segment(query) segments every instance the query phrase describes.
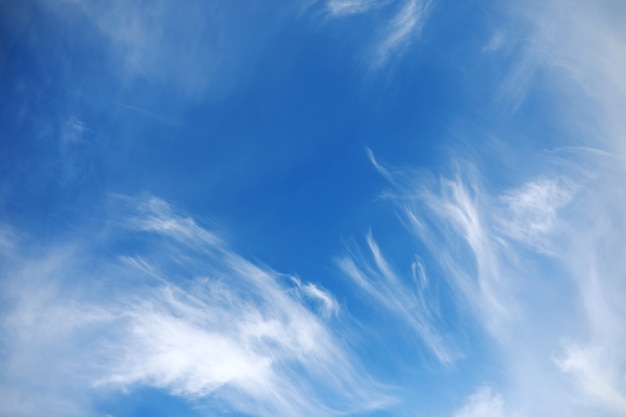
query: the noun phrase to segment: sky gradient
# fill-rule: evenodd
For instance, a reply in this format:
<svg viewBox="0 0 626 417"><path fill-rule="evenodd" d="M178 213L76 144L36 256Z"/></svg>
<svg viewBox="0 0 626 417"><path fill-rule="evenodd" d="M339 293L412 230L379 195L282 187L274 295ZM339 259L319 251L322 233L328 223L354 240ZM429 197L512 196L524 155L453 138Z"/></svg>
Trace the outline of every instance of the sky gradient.
<svg viewBox="0 0 626 417"><path fill-rule="evenodd" d="M120 417L133 416L390 416L461 417L626 416L626 3L618 0L481 1L412 0L194 1L0 0L0 416Z"/></svg>

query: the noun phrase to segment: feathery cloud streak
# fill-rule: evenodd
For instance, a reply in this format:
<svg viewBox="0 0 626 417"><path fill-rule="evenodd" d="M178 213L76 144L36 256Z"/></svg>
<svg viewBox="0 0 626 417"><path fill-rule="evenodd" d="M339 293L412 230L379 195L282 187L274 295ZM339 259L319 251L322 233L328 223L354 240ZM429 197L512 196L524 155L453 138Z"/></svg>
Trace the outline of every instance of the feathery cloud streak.
<svg viewBox="0 0 626 417"><path fill-rule="evenodd" d="M24 248L3 239L20 255L3 270L3 282L9 302L3 315L2 341L6 354L2 375L2 390L17 400L3 403L1 412L24 416L35 415L50 407L65 415L93 414L88 399L103 391L132 390L144 386L163 389L173 395L196 401L216 397L235 410L256 415L324 415L376 408L386 401L385 396L370 379L355 367L354 359L333 332L332 315L337 313L337 304L333 297L321 288L252 264L231 251L211 232L198 225L193 219L178 214L166 203L154 197L140 201L130 200L135 214L121 218L124 230L115 229L110 237L130 249L110 259L94 259L88 250L76 248L52 249L37 257L28 256ZM56 372L64 375L64 384L52 384ZM75 401L77 391L86 399L82 404Z"/></svg>
<svg viewBox="0 0 626 417"><path fill-rule="evenodd" d="M439 314L435 298L429 286L429 280L426 274L421 260L417 259L412 263L409 282L396 274L383 255L370 230L366 238L367 248L367 255L360 255L357 249L338 261L338 265L342 272L348 277L363 291L390 312L405 322L416 334L422 341L430 352L444 365L451 365L454 359L452 349L445 344L442 336L437 329Z"/></svg>

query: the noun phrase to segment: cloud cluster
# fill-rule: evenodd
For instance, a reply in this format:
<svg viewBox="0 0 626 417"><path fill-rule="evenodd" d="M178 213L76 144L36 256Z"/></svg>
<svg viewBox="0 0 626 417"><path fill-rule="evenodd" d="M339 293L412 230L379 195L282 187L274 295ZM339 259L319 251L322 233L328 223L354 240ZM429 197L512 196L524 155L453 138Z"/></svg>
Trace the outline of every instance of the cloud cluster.
<svg viewBox="0 0 626 417"><path fill-rule="evenodd" d="M611 159L602 159L601 164L587 161L583 171L593 168L593 180L575 170L561 170L558 177L549 178L542 174L514 188L497 191L485 186L478 169L459 163L456 175L432 180L417 176L407 184L410 172L393 171L376 163L380 170L394 180L394 201L407 229L428 252L427 261L418 265L440 272L433 278L442 280L454 295L450 301L457 310L472 313L457 325L470 320L481 325L497 353L493 358L464 358L485 362L504 371L500 378L482 381L497 388L494 395L481 390L456 414L460 416L541 415L562 410L578 415L594 412L609 416L622 415L626 410L626 357L622 348L626 340L623 324L626 319L624 272L626 224L619 208L626 204L626 195L622 179L626 177L626 171ZM351 254L342 261L342 270L379 303L408 321L442 362L448 362L434 336L440 327L438 318L428 314L428 303L418 303L422 293L408 287L413 282L408 275L400 277L393 273L370 234L368 238L369 253L365 256ZM462 339L449 340L452 346L462 346ZM453 335L460 336L464 333L457 328Z"/></svg>
<svg viewBox="0 0 626 417"><path fill-rule="evenodd" d="M393 199L408 229L430 253L431 269L438 268L445 283L457 294L453 302L459 310L471 312L471 319L484 328L497 356L478 359L503 370L499 378L483 381L494 390L478 390L455 415L462 416L535 415L569 414L619 416L626 413L626 360L623 347L626 343L625 272L626 224L622 210L626 206L625 125L619 114L626 104L624 44L626 33L615 16L623 16L624 7L609 1L591 5L585 3L552 1L540 6L514 5L515 17L524 16L530 39L520 53L517 67L503 88L519 110L530 90L542 86L545 96L557 104L548 122L561 136L552 143L568 144L550 149L523 150L510 143L520 159L507 161L501 166L518 166L520 182L503 187L489 167L457 159L452 175L421 176L410 170L393 170L371 158L375 168L394 185ZM384 285L384 276L374 278L372 285ZM394 286L399 293L408 280ZM521 160L544 161L526 165ZM507 156L491 154L496 160Z"/></svg>

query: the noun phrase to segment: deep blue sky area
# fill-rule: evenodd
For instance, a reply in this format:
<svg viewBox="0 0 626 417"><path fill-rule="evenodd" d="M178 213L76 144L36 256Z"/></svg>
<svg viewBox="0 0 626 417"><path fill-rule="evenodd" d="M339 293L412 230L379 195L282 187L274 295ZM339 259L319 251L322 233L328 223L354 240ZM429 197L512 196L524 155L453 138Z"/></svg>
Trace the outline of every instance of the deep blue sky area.
<svg viewBox="0 0 626 417"><path fill-rule="evenodd" d="M46 228L77 220L73 207L77 199L91 200L110 192L131 193L148 192L178 201L191 211L227 223L228 230L247 242L270 238L258 248L280 245L283 252L299 244L296 253L315 253L368 222L362 207L375 200L380 189L370 185L380 179L367 159L365 148L381 149L380 156L398 164L410 162L428 166L439 153L448 115L440 109L461 106L448 81L453 75L439 63L410 62L407 67L394 69L395 79L363 79L354 60L349 57L345 32L332 28L330 35L321 32L331 23L312 22L310 18L300 17L297 23L283 25L271 36L276 41L264 46L263 55L253 61L251 70L220 99L196 97L138 78L127 80L114 67L116 58L103 43L102 34L81 19L80 13L71 9L60 17L36 4L11 13L27 15L7 37L12 49L5 69L7 84L7 126L17 131L9 136L15 149L6 155L21 155L4 164L14 171L16 179L35 182L11 185L6 198L7 212L28 213L28 225ZM48 143L74 123L84 124L86 140L91 144L62 144L55 150ZM13 117L17 107L22 117ZM98 132L88 126L99 126Z"/></svg>
<svg viewBox="0 0 626 417"><path fill-rule="evenodd" d="M0 0L0 416L120 417L131 416L387 416L462 417L626 415L624 242L626 102L626 8L616 0L522 2L420 0L186 1Z"/></svg>

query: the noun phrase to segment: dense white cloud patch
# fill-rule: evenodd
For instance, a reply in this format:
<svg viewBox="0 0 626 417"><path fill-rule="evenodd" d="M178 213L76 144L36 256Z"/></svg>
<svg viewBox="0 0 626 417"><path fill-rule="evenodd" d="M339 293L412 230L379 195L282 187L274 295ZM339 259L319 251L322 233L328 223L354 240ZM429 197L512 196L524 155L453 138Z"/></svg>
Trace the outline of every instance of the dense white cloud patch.
<svg viewBox="0 0 626 417"><path fill-rule="evenodd" d="M375 408L387 400L384 394L366 375L356 369L354 361L346 347L334 334L332 324L322 320L338 313L338 305L332 296L320 287L258 267L229 250L217 237L190 218L178 214L161 199L149 198L140 201L124 199L133 206L134 215L108 219L125 227L108 231L109 238L133 243L133 249L109 259L78 246L48 249L36 257L4 238L18 255L4 268L2 281L6 296L1 333L3 349L2 390L11 393L16 402L2 402L1 412L31 417L53 407L61 415L90 415L89 399L100 391L120 390L132 392L135 387L148 386L167 390L170 394L199 401L208 396L220 398L236 410L258 415L322 415ZM62 373L63 383L53 382ZM117 251L115 244L108 250Z"/></svg>

